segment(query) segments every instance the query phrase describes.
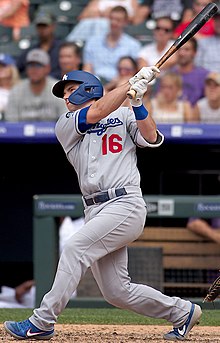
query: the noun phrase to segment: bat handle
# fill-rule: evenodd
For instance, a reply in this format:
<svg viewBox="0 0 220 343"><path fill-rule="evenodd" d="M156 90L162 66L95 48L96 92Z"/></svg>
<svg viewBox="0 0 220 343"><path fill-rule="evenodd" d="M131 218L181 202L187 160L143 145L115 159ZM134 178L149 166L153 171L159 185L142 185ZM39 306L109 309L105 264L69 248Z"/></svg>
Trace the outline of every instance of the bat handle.
<svg viewBox="0 0 220 343"><path fill-rule="evenodd" d="M132 89L130 89L127 93L127 97L130 99L135 99L136 95L136 91Z"/></svg>
<svg viewBox="0 0 220 343"><path fill-rule="evenodd" d="M136 91L132 89L130 89L127 93L127 97L130 99L135 99L136 95ZM158 68L163 64L159 62L154 65Z"/></svg>

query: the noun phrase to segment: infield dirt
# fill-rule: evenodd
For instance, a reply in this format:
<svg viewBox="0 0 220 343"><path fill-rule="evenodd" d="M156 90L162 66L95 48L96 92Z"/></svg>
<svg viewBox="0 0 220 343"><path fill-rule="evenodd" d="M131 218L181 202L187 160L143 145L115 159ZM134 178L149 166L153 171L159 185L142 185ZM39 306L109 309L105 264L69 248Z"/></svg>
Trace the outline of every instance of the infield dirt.
<svg viewBox="0 0 220 343"><path fill-rule="evenodd" d="M171 326L163 326L151 325L147 326L131 325L82 325L66 325L56 324L56 335L49 341L52 343L70 343L74 342L81 343L135 343L142 343L146 342L161 343L166 343L163 339L163 334L170 330ZM220 343L220 327L213 327L195 326L185 342L210 343ZM3 328L3 325L0 325L0 341L5 343L10 342L20 341L13 338L8 335ZM35 340L31 342L46 342L41 340Z"/></svg>

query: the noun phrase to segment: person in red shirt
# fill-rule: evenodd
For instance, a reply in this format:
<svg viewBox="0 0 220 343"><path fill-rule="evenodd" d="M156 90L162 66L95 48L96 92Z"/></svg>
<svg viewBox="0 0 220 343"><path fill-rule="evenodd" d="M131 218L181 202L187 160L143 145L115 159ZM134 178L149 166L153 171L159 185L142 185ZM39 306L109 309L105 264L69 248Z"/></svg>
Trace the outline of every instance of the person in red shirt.
<svg viewBox="0 0 220 343"><path fill-rule="evenodd" d="M211 1L208 0L193 0L192 6L193 12L193 16L190 21L184 21L179 24L174 31L174 38L177 38L184 30L190 23L195 16L199 14L204 7ZM200 39L206 37L208 37L214 35L214 21L212 17L210 20L206 22L195 36L196 39Z"/></svg>
<svg viewBox="0 0 220 343"><path fill-rule="evenodd" d="M22 27L26 27L30 24L29 11L29 7L30 3L29 0L1 0L0 21L0 25L8 27L11 27L13 32L13 38L15 41L19 40L20 36L20 31Z"/></svg>

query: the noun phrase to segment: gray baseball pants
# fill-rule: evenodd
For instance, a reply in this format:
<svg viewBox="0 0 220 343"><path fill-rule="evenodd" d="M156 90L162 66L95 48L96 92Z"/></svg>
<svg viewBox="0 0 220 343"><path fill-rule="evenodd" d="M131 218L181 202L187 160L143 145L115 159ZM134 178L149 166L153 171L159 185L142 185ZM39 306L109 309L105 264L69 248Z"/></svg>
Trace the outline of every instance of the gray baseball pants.
<svg viewBox="0 0 220 343"><path fill-rule="evenodd" d="M61 255L52 289L44 296L39 308L35 309L30 321L39 328L43 330L51 330L56 322L59 315L66 306L71 296L76 289L87 268L91 267L92 272L105 300L119 308L128 309L148 317L158 318L162 318L172 323L175 327L179 327L186 321L191 307L191 303L180 298L167 296L149 286L140 284L131 283L127 269L127 245L139 237L145 224L146 214L146 205L140 193L139 187L137 189L122 197L113 199L103 204L90 206L85 208L85 225L76 233L71 237L65 246Z"/></svg>

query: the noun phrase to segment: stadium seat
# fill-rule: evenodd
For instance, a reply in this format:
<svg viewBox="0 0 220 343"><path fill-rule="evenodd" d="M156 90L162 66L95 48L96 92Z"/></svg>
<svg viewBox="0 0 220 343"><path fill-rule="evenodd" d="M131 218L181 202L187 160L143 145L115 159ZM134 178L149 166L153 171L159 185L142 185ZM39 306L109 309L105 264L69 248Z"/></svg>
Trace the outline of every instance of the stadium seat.
<svg viewBox="0 0 220 343"><path fill-rule="evenodd" d="M21 32L21 36L19 42L19 46L21 49L25 49L31 47L31 46L36 44L37 40L37 38L36 27L34 23L28 27L22 28ZM57 22L56 25L55 34L58 39L65 39L68 34L69 33L71 28L70 25L62 22L61 23Z"/></svg>
<svg viewBox="0 0 220 343"><path fill-rule="evenodd" d="M54 3L54 0L30 0L30 5L38 5L36 6L40 5L52 3Z"/></svg>
<svg viewBox="0 0 220 343"><path fill-rule="evenodd" d="M34 23L31 24L27 27L25 27L21 28L20 37L22 39L26 38L30 39L34 39L35 36L36 38L36 27Z"/></svg>
<svg viewBox="0 0 220 343"><path fill-rule="evenodd" d="M36 38L36 29L35 24L31 24L27 27L23 27L21 30L20 37L18 44L20 49L23 50L29 48L36 43L37 39Z"/></svg>
<svg viewBox="0 0 220 343"><path fill-rule="evenodd" d="M55 34L56 38L65 40L65 39L69 33L72 26L71 26L67 23L68 24L64 23L59 23L59 21L56 25Z"/></svg>
<svg viewBox="0 0 220 343"><path fill-rule="evenodd" d="M0 44L6 43L11 41L12 39L12 28L8 27L7 27L0 25Z"/></svg>
<svg viewBox="0 0 220 343"><path fill-rule="evenodd" d="M83 8L79 3L80 2L75 2L68 0L59 0L52 4L47 4L39 6L39 11L43 11L51 13L55 16L58 23L67 23L72 26L76 24L77 18L78 16L81 12Z"/></svg>
<svg viewBox="0 0 220 343"><path fill-rule="evenodd" d="M8 54L15 58L15 59L20 55L22 51L19 46L18 42L11 41L3 44L1 44L1 52L7 54Z"/></svg>
<svg viewBox="0 0 220 343"><path fill-rule="evenodd" d="M144 45L148 43L152 42L153 38L152 30L147 27L146 23L142 23L138 25L128 25L126 28L126 33L127 33L135 38L140 41L141 44Z"/></svg>

